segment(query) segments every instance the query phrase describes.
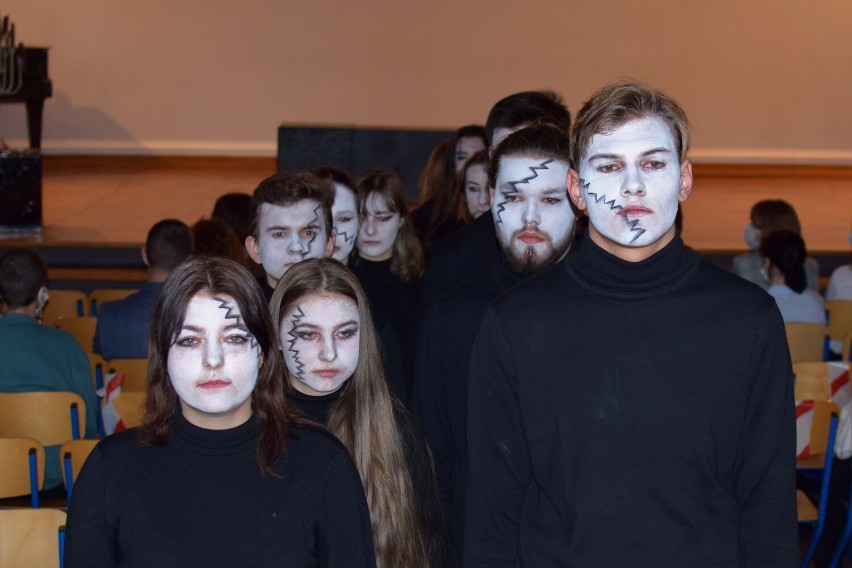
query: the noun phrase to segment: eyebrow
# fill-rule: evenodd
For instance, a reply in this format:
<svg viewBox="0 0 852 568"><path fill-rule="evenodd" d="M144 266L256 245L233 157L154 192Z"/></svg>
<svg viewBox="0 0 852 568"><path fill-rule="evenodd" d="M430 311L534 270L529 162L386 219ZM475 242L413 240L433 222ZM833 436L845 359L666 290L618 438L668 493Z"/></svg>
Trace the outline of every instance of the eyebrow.
<svg viewBox="0 0 852 568"><path fill-rule="evenodd" d="M596 159L619 159L623 158L623 155L617 154L594 154L587 159L590 161ZM659 153L665 153L672 154L673 152L668 149L663 147L659 147L642 152L640 155L642 157Z"/></svg>
<svg viewBox="0 0 852 568"><path fill-rule="evenodd" d="M234 329L243 331L248 332L248 328L246 326L235 323L236 324L230 324L224 327L224 330L232 330ZM186 330L195 332L199 332L204 331L202 327L191 325L186 324L181 327L181 331Z"/></svg>
<svg viewBox="0 0 852 568"><path fill-rule="evenodd" d="M322 329L322 326L308 322L303 321L295 325L293 329L305 328L314 329ZM337 325L333 328L338 329L350 325L358 325L358 322L354 320L350 320L345 322L344 322Z"/></svg>

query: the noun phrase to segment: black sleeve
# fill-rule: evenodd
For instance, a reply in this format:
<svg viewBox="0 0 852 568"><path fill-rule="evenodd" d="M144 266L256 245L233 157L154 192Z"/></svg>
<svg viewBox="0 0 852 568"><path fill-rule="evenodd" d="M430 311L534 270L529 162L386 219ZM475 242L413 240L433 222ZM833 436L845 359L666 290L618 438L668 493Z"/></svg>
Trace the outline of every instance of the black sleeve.
<svg viewBox="0 0 852 568"><path fill-rule="evenodd" d="M331 462L326 475L323 506L325 522L323 560L322 566L327 568L344 567L376 567L371 521L362 484L355 466L347 452L344 450Z"/></svg>
<svg viewBox="0 0 852 568"><path fill-rule="evenodd" d="M464 563L465 567L515 567L517 561L518 533L523 498L531 476L531 467L518 398L516 366L510 344L492 308L489 308L478 332L471 358L468 395L468 448L465 505Z"/></svg>

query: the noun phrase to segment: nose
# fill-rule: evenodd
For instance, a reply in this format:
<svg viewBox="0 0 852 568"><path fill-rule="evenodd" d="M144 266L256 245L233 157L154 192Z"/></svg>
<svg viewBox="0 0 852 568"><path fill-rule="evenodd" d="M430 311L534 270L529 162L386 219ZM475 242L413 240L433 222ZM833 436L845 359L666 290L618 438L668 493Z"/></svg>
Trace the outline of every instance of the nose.
<svg viewBox="0 0 852 568"><path fill-rule="evenodd" d="M490 209L490 193L486 190L481 190L478 195L478 203L481 208L486 209Z"/></svg>
<svg viewBox="0 0 852 568"><path fill-rule="evenodd" d="M224 362L224 357L221 343L215 341L210 342L206 342L204 349L204 366L209 369L216 369L222 367Z"/></svg>
<svg viewBox="0 0 852 568"><path fill-rule="evenodd" d="M638 166L635 166L626 168L625 173L625 179L622 187L621 194L623 196L644 196L646 192L642 178Z"/></svg>
<svg viewBox="0 0 852 568"><path fill-rule="evenodd" d="M326 362L333 362L336 358L336 349L333 338L328 337L323 339L322 346L319 355L319 360Z"/></svg>
<svg viewBox="0 0 852 568"><path fill-rule="evenodd" d="M305 245L299 235L299 234L294 232L291 236L287 248L288 252L295 254L300 254L305 253L306 249Z"/></svg>
<svg viewBox="0 0 852 568"><path fill-rule="evenodd" d="M522 220L525 225L540 225L540 215L537 201L533 199L529 199L525 202L522 216Z"/></svg>
<svg viewBox="0 0 852 568"><path fill-rule="evenodd" d="M365 234L372 236L376 233L376 229L375 222L372 216L368 215L365 219L363 225Z"/></svg>

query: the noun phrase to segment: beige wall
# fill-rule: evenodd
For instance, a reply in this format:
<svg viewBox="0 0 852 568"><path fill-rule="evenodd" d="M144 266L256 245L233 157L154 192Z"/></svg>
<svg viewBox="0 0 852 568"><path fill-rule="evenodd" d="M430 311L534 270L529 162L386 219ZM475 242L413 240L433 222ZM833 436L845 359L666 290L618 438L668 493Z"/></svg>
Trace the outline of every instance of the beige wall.
<svg viewBox="0 0 852 568"><path fill-rule="evenodd" d="M493 101L514 91L541 88L560 90L573 112L600 85L624 77L639 79L668 91L687 108L695 133L692 156L698 161L852 164L852 4L847 0L684 0L529 0L523 3L497 0L446 1L380 0L241 0L146 0L5 0L0 7L16 24L19 41L51 47L50 66L55 95L46 103L43 147L49 153L130 153L230 155L274 155L276 128L280 123L452 128L469 122L483 122ZM22 105L0 106L0 134L22 146L26 133Z"/></svg>

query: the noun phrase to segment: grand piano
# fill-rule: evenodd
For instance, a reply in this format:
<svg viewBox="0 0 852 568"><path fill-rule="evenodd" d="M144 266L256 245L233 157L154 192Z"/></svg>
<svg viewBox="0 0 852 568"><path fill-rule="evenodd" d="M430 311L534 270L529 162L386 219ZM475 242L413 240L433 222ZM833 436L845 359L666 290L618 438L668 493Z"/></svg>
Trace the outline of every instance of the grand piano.
<svg viewBox="0 0 852 568"><path fill-rule="evenodd" d="M21 81L3 81L8 85L12 85L11 92L0 91L0 103L26 103L29 145L30 149L40 149L44 100L52 95L52 84L48 76L48 48L35 48L19 46L13 50L21 65Z"/></svg>

